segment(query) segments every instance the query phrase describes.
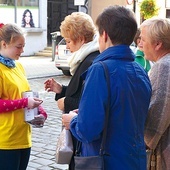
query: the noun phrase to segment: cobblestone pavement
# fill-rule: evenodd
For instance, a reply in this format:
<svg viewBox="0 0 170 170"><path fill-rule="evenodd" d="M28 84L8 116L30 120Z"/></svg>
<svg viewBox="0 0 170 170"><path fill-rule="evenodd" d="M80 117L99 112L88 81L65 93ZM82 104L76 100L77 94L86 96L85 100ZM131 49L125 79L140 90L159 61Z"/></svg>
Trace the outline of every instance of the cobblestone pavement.
<svg viewBox="0 0 170 170"><path fill-rule="evenodd" d="M61 71L56 68L54 63L50 57L38 56L33 56L31 57L20 57L19 61L22 63L26 71L27 75L27 77L28 79L37 78L50 76L61 75L62 73Z"/></svg>
<svg viewBox="0 0 170 170"><path fill-rule="evenodd" d="M55 94L52 92L47 93L49 92L44 91L44 82L48 77L52 77L56 79L58 81L66 85L67 85L70 79L70 77L64 76L54 67L53 68L54 65L49 58L36 58L36 60L33 56L32 58L21 58L21 60L20 60L24 67L26 71L29 82L32 90L34 91L38 91L39 93L39 97L44 100L43 101L42 105L48 114L48 117L45 123L43 128L32 128L32 147L30 159L27 169L28 170L67 170L69 166L65 165L62 165L56 164L55 159L55 152L57 139L60 133L61 129L61 112L57 107L56 103L54 99Z"/></svg>
<svg viewBox="0 0 170 170"><path fill-rule="evenodd" d="M27 170L63 170L67 169L67 166L59 165L58 166L55 162L55 153L57 137L58 137L61 130L61 112L57 107L56 103L54 99L54 93L50 92L49 93L44 91L44 81L48 78L42 78L38 79L35 79L29 80L31 86L33 91L39 91L39 95L43 100L42 107L47 111L48 115L48 119L47 119L43 128L33 128L32 139L33 144L31 154L30 161ZM64 76L56 76L55 79L62 83L67 84L69 78Z"/></svg>

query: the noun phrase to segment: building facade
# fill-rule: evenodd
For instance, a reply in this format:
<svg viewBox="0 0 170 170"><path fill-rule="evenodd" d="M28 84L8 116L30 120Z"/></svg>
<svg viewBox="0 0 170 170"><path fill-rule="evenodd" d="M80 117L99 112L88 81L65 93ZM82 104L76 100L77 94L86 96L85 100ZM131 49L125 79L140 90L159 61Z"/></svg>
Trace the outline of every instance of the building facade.
<svg viewBox="0 0 170 170"><path fill-rule="evenodd" d="M121 5L125 6L135 12L136 17L138 25L138 27L141 23L140 5L143 0L118 0L120 1L114 0L110 0L104 1L106 0L100 0L100 4L99 1L96 4L96 0L88 0L89 2L89 14L92 16L93 20L96 20L96 18L101 11L106 7L110 5ZM157 5L159 9L158 16L162 18L170 18L170 0L155 0Z"/></svg>
<svg viewBox="0 0 170 170"><path fill-rule="evenodd" d="M135 13L138 24L139 25L141 24L140 7L142 0L118 0L120 1L114 0L98 0L100 1L92 0L84 0L85 5L79 6L74 4L76 0L0 0L0 23L15 23L21 27L25 33L26 44L25 45L23 56L27 56L32 55L37 52L43 50L46 46L51 46L52 38L51 32L59 31L59 27L65 16L75 11L82 11L87 13L91 15L94 21L95 21L100 12L106 7L110 5L122 5L127 7L134 11ZM157 4L159 8L159 17L165 17L170 18L170 0L156 0ZM30 10L32 14L32 18L34 23L34 27L27 27L23 25L24 19L24 11Z"/></svg>
<svg viewBox="0 0 170 170"><path fill-rule="evenodd" d="M23 56L33 55L36 52L45 48L47 44L47 1L41 0L0 0L0 22L5 23L3 24L11 23L15 23L22 28L25 34L25 38L26 42L24 50ZM32 22L31 26L27 26L23 23L30 21ZM30 15L30 12L26 18L27 13L26 11L32 12L31 13Z"/></svg>

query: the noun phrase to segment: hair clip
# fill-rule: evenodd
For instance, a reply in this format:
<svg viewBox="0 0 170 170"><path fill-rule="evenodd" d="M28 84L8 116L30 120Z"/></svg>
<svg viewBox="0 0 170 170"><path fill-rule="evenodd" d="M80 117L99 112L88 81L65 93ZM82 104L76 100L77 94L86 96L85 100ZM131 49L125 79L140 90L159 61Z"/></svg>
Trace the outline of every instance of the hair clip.
<svg viewBox="0 0 170 170"><path fill-rule="evenodd" d="M0 23L0 28L1 28L5 25L3 23Z"/></svg>

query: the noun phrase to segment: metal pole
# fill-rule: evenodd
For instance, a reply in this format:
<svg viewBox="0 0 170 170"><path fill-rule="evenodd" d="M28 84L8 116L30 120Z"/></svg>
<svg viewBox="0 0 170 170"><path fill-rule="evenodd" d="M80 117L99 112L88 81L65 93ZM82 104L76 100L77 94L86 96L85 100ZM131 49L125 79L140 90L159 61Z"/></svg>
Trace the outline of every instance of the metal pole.
<svg viewBox="0 0 170 170"><path fill-rule="evenodd" d="M133 3L133 10L135 14L136 11L136 0L134 0Z"/></svg>
<svg viewBox="0 0 170 170"><path fill-rule="evenodd" d="M17 23L17 0L15 0L14 15L15 17L15 23Z"/></svg>
<svg viewBox="0 0 170 170"><path fill-rule="evenodd" d="M57 37L61 35L59 31L55 31L57 32L53 32L51 33L52 37L52 60L53 62L55 58L56 48L56 43Z"/></svg>
<svg viewBox="0 0 170 170"><path fill-rule="evenodd" d="M81 5L78 6L78 11L81 12Z"/></svg>

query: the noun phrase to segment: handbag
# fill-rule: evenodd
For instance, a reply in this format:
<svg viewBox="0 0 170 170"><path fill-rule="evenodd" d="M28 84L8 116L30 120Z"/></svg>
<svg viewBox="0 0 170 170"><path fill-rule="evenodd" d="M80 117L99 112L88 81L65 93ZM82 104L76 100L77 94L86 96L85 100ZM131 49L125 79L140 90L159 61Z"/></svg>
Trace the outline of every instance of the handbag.
<svg viewBox="0 0 170 170"><path fill-rule="evenodd" d="M147 170L156 170L156 157L153 149L148 149L146 150L147 162Z"/></svg>
<svg viewBox="0 0 170 170"><path fill-rule="evenodd" d="M65 129L64 127L59 137L57 142L56 153L56 163L59 164L70 164L71 159L73 154L73 143L71 133L70 131Z"/></svg>
<svg viewBox="0 0 170 170"><path fill-rule="evenodd" d="M81 142L78 142L76 148L76 152L74 157L75 165L75 170L104 170L104 165L105 145L106 140L107 128L109 118L110 106L110 78L108 73L108 69L106 65L102 62L100 61L104 69L106 79L107 83L108 91L108 101L106 109L106 115L104 127L102 138L99 154L100 155L95 156L91 156L83 157L80 156Z"/></svg>
<svg viewBox="0 0 170 170"><path fill-rule="evenodd" d="M74 162L75 160L75 170L104 170L104 162L103 157L99 155L100 156L95 156L83 157L77 156L73 157L75 158Z"/></svg>

